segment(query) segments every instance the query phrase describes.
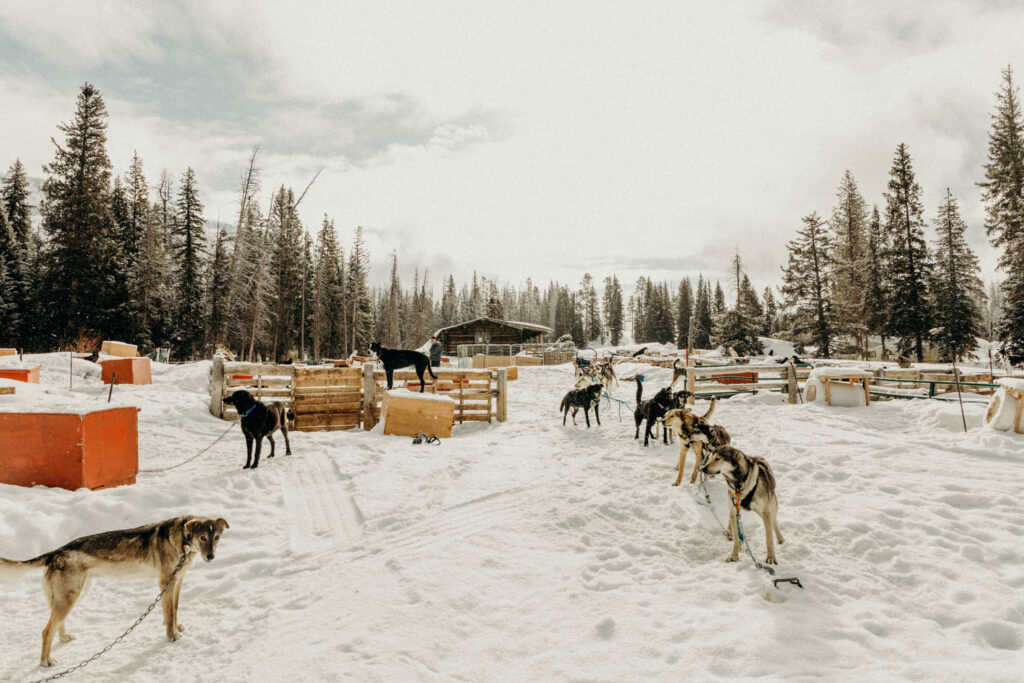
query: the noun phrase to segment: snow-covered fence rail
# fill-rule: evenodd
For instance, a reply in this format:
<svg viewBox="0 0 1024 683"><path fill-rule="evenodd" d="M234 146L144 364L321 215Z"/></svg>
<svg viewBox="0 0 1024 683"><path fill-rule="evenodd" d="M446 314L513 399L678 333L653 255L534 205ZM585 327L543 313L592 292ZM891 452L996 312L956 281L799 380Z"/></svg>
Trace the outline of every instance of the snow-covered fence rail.
<svg viewBox="0 0 1024 683"><path fill-rule="evenodd" d="M225 397L238 390L248 390L261 401L282 401L294 415L293 428L298 431L331 431L358 428L371 429L380 417L382 396L386 386L386 374L371 362L357 368L239 363L227 362L217 357L210 373L210 412L221 419L238 420L234 407L222 403ZM505 421L507 414L507 373L506 369L488 370L459 370L437 369L438 381L432 382L428 375L425 390L451 397L456 403L455 420L458 424L474 421ZM415 392L419 389L418 376L411 370L398 370L393 375L396 386L406 386Z"/></svg>
<svg viewBox="0 0 1024 683"><path fill-rule="evenodd" d="M807 378L811 365L802 363L794 366L771 363L769 364L740 364L687 366L684 387L699 397L730 396L741 393L756 393L760 391L789 391L792 401L796 400L797 382Z"/></svg>

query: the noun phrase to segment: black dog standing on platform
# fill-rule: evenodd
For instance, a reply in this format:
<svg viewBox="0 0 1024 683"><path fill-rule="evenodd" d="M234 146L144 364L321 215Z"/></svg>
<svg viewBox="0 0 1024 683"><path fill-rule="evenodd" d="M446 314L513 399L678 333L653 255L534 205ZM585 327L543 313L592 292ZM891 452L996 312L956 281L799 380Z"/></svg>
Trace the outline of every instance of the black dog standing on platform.
<svg viewBox="0 0 1024 683"><path fill-rule="evenodd" d="M370 351L379 359L383 366L387 377L387 389L391 390L393 386L393 374L395 370L410 366L414 366L420 382L420 393L424 392L424 370L428 371L431 377L436 380L437 378L432 369L430 359L425 354L412 350L389 349L384 347L377 341L370 344Z"/></svg>
<svg viewBox="0 0 1024 683"><path fill-rule="evenodd" d="M223 399L223 403L235 407L241 419L241 427L246 440L247 452L247 459L243 469L258 467L260 458L263 438L266 437L270 441L271 451L267 458L275 457L275 444L272 433L280 428L286 444L286 455L291 455L287 426L287 418L285 406L279 402L269 405L257 401L248 391L242 390L233 393ZM253 460L253 444L255 440L255 456Z"/></svg>

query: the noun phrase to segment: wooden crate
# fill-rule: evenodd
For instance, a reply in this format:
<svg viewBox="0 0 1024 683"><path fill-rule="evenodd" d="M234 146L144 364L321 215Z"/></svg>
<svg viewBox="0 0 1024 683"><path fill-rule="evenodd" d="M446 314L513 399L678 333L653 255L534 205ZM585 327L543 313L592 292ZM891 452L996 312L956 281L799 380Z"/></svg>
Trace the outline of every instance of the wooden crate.
<svg viewBox="0 0 1024 683"><path fill-rule="evenodd" d="M505 368L507 371L507 378L509 381L518 380L518 367L514 366Z"/></svg>
<svg viewBox="0 0 1024 683"><path fill-rule="evenodd" d="M152 384L150 359L145 357L139 358L120 358L101 361L102 375L103 384L122 384L145 385Z"/></svg>
<svg viewBox="0 0 1024 683"><path fill-rule="evenodd" d="M79 488L99 489L134 483L138 469L137 407L125 407L81 413L0 413L0 482L13 485L28 486L42 485L75 490Z"/></svg>
<svg viewBox="0 0 1024 683"><path fill-rule="evenodd" d="M17 355L17 350L13 348L0 348L0 357L6 356Z"/></svg>
<svg viewBox="0 0 1024 683"><path fill-rule="evenodd" d="M512 356L506 355L475 355L473 358L473 369L481 369L499 367L509 367L512 363Z"/></svg>
<svg viewBox="0 0 1024 683"><path fill-rule="evenodd" d="M40 376L41 364L32 368L0 368L0 378L38 384L40 383Z"/></svg>
<svg viewBox="0 0 1024 683"><path fill-rule="evenodd" d="M422 433L429 436L450 437L454 422L455 402L447 397L426 397L405 392L385 391L382 396L381 413L384 424L384 433L412 437Z"/></svg>
<svg viewBox="0 0 1024 683"><path fill-rule="evenodd" d="M520 367L527 366L539 366L543 364L542 358L530 356L513 356L513 364Z"/></svg>
<svg viewBox="0 0 1024 683"><path fill-rule="evenodd" d="M133 344L129 344L115 341L102 341L101 351L109 355L113 356L129 358L138 357L137 346Z"/></svg>
<svg viewBox="0 0 1024 683"><path fill-rule="evenodd" d="M331 431L358 428L362 417L362 372L360 368L337 366L329 368L312 368L296 367L294 381L294 396L293 409L295 413L294 428L298 431Z"/></svg>

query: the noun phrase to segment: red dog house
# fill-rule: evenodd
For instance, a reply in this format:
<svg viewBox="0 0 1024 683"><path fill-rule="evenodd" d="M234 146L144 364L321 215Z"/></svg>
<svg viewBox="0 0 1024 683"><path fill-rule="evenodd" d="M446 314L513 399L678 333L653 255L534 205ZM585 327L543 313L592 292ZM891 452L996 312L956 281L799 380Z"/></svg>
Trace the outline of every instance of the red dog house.
<svg viewBox="0 0 1024 683"><path fill-rule="evenodd" d="M124 407L84 413L14 413L0 412L0 483L24 486L44 485L74 490L80 488L99 489L134 483L138 470L138 408Z"/></svg>
<svg viewBox="0 0 1024 683"><path fill-rule="evenodd" d="M39 384L40 382L40 374L41 364L33 368L0 368L0 378Z"/></svg>
<svg viewBox="0 0 1024 683"><path fill-rule="evenodd" d="M145 357L139 358L120 358L101 361L102 373L102 380L104 384L124 384L145 385L152 384L150 359Z"/></svg>

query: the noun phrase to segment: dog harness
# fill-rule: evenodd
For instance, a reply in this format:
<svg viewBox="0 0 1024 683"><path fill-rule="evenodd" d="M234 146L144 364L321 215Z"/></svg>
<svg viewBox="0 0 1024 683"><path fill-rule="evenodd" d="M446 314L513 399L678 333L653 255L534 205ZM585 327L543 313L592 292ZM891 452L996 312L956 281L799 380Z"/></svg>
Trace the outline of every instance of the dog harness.
<svg viewBox="0 0 1024 683"><path fill-rule="evenodd" d="M736 493L736 505L741 506L745 509L750 509L750 505L756 486L759 473L759 466L756 462L743 485Z"/></svg>

